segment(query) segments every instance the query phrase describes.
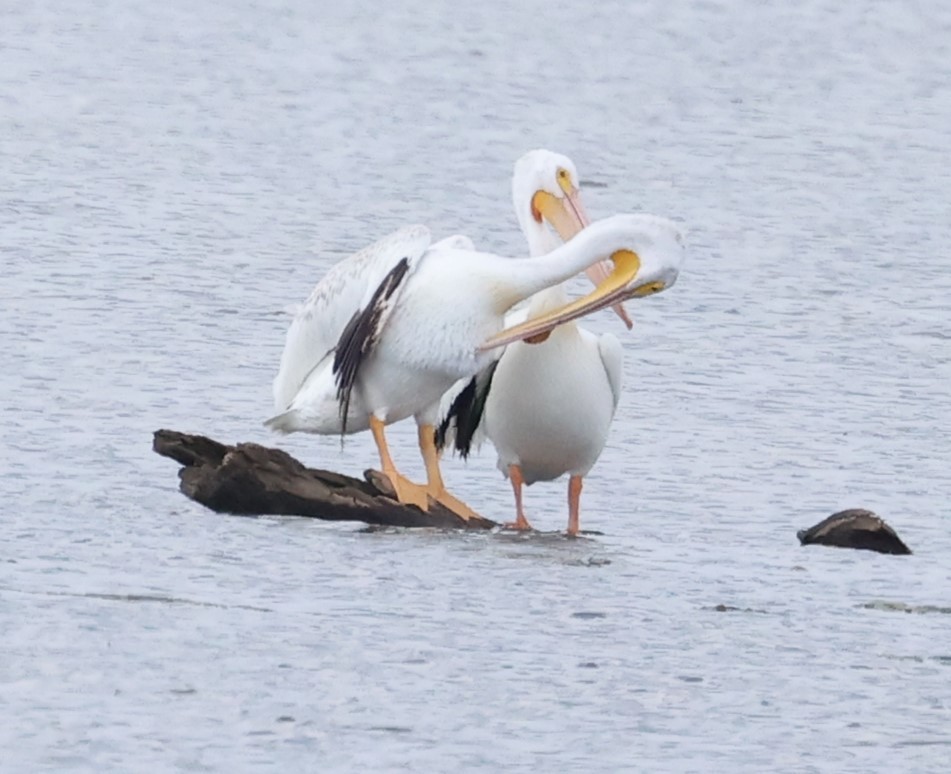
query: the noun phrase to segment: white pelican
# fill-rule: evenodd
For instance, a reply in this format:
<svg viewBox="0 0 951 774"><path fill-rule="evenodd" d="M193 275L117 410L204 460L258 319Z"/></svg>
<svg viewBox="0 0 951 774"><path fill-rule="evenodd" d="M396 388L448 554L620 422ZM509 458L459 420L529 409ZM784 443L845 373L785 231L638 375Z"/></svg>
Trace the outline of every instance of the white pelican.
<svg viewBox="0 0 951 774"><path fill-rule="evenodd" d="M651 295L675 283L683 253L681 236L673 222L649 216L617 215L590 225L567 244L543 257L515 260L463 248L470 242L451 239L431 246L429 230L422 226L405 227L333 266L298 311L288 333L273 391L278 414L265 423L275 431L344 434L371 429L382 466L400 501L426 509L430 496L465 517L474 513L445 490L439 470L433 425L440 397L458 380L478 373L497 357L492 350L523 338L541 335L558 325L630 297ZM503 331L505 311L548 286L564 281L607 256L613 264L613 269L592 294ZM418 486L399 474L387 449L384 426L411 416L416 418L428 485ZM564 190L540 193L536 205L556 222L564 208Z"/></svg>
<svg viewBox="0 0 951 774"><path fill-rule="evenodd" d="M542 343L515 342L507 347L499 360L471 379L463 389L454 389L448 397L453 398L437 436L437 446L442 446L449 435L461 456L468 456L474 439L487 437L496 448L499 468L512 484L516 508L516 521L507 525L522 530L532 529L523 509L522 487L538 481L550 481L568 473L569 536L579 533L579 506L583 480L602 453L620 396L623 352L619 341L610 333L599 337L572 322L556 328ZM558 231L566 239L587 225L587 217L580 201L578 177L574 164L567 157L541 149L527 153L516 164L512 182L513 204L532 256L543 255L558 246L558 240L547 228L539 211L533 205L538 189L564 188L574 217L568 228ZM555 285L532 297L527 314L532 317L567 304L565 284ZM597 265L587 271L596 282L607 273ZM632 325L622 305L614 308L628 327Z"/></svg>

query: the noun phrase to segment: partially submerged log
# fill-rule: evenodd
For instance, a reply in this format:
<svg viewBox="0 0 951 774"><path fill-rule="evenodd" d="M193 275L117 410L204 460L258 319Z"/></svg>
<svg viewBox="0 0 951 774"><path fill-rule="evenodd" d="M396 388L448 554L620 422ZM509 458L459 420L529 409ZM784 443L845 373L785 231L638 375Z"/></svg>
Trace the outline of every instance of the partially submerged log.
<svg viewBox="0 0 951 774"><path fill-rule="evenodd" d="M900 555L905 555L913 553L889 525L871 511L860 509L848 509L837 513L828 517L808 530L800 530L797 534L801 545L816 544L876 551L882 553Z"/></svg>
<svg viewBox="0 0 951 774"><path fill-rule="evenodd" d="M489 529L498 526L494 521L482 518L466 520L439 503L431 500L427 511L397 502L387 477L377 471L367 470L363 480L324 470L308 468L284 451L251 443L227 445L206 437L162 429L154 432L153 451L180 462L180 489L189 498L217 512L241 515L295 515L333 521L355 521L384 526Z"/></svg>

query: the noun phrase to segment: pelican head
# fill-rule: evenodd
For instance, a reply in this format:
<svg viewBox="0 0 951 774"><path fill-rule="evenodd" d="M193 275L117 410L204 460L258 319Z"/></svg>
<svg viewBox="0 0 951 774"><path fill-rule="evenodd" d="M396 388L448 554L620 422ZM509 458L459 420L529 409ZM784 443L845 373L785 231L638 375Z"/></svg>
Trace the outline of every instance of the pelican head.
<svg viewBox="0 0 951 774"><path fill-rule="evenodd" d="M608 256L606 263L610 268L604 280L590 293L557 309L506 329L486 341L479 349L483 351L541 335L564 323L629 299L645 297L667 289L676 282L685 254L684 239L677 225L668 219L652 215L613 215L588 226L572 245L566 245L549 256L553 257L584 241L584 248L595 254Z"/></svg>
<svg viewBox="0 0 951 774"><path fill-rule="evenodd" d="M547 222L563 242L567 242L591 222L581 200L579 177L574 163L566 156L543 149L536 149L525 154L516 162L512 182L513 203L522 229L528 239L534 254L547 252L557 246L546 227ZM595 285L602 283L609 275L612 266L607 262L601 262L586 269L586 273ZM619 302L613 308L629 330L633 324L623 305Z"/></svg>
<svg viewBox="0 0 951 774"><path fill-rule="evenodd" d="M549 224L563 241L568 241L588 224L589 220L580 199L579 181L577 171L572 161L565 156L547 150L539 149L527 153L516 161L512 182L513 203L521 226L532 243L539 234L547 233L545 224Z"/></svg>

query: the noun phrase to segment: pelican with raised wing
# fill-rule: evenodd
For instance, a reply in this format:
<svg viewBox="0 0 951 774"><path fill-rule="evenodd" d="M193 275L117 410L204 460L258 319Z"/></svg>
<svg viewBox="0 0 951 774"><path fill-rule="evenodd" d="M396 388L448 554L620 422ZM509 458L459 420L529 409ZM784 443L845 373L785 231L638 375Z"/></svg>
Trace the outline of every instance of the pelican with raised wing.
<svg viewBox="0 0 951 774"><path fill-rule="evenodd" d="M432 245L428 229L422 226L405 227L333 266L297 313L289 331L273 390L278 413L265 424L283 433L347 434L371 429L382 466L400 501L427 508L430 496L465 517L474 513L446 491L440 474L433 427L440 397L458 380L480 372L497 357L493 350L514 341L543 335L562 324L625 299L659 292L675 282L683 254L681 234L671 221L644 215L617 215L592 224L565 245L542 257L514 260L465 248L467 244L448 240ZM613 268L591 294L506 329L504 314L517 303L588 268L607 257ZM399 474L388 450L383 427L413 415L417 420L420 446L427 471L427 485L420 487ZM560 188L538 197L537 206L552 223L565 215L565 191Z"/></svg>

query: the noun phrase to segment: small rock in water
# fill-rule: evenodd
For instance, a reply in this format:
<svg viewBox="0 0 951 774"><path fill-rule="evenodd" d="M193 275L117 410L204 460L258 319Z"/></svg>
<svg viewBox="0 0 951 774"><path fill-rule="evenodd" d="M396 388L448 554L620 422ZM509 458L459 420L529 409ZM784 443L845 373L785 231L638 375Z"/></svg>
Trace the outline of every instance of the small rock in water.
<svg viewBox="0 0 951 774"><path fill-rule="evenodd" d="M834 514L807 530L801 530L796 534L802 545L816 544L876 551L882 553L898 555L906 555L912 553L891 527L871 511L860 509L847 509Z"/></svg>

